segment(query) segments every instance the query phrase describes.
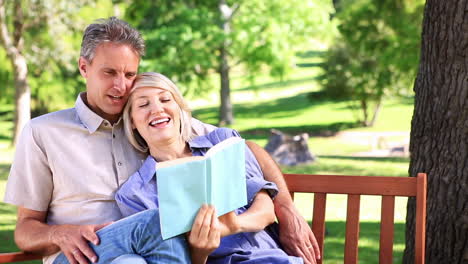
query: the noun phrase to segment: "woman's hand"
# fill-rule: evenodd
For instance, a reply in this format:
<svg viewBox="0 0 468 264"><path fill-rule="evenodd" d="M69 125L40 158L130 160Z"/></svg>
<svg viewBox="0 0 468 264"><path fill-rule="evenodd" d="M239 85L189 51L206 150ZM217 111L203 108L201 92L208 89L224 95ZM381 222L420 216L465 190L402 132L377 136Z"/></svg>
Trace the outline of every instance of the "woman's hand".
<svg viewBox="0 0 468 264"><path fill-rule="evenodd" d="M215 207L211 206L203 205L200 209L198 213L192 226L192 230L187 234L191 253L192 263L197 264L205 264L209 254L219 247L221 234L219 221L216 215Z"/></svg>

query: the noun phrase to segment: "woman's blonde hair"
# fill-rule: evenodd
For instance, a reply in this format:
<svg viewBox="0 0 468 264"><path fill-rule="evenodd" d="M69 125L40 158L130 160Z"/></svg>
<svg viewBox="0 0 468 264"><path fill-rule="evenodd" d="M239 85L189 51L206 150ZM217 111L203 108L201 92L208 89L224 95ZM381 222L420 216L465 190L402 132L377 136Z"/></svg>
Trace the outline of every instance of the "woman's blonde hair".
<svg viewBox="0 0 468 264"><path fill-rule="evenodd" d="M151 72L142 73L137 76L135 80L126 105L123 112L124 126L125 133L130 143L138 150L144 153L148 153L148 147L147 143L136 129L132 128L132 120L131 116L133 95L135 90L144 87L157 88L165 90L171 93L180 110L180 134L183 141L187 142L192 139L193 135L191 125L191 110L177 87L169 78L159 73Z"/></svg>

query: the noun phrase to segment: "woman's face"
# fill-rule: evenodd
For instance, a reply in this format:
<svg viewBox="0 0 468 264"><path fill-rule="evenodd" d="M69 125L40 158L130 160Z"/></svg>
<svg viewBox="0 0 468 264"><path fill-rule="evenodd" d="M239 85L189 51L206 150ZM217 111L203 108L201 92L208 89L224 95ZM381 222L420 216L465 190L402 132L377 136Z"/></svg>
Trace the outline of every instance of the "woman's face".
<svg viewBox="0 0 468 264"><path fill-rule="evenodd" d="M149 146L154 145L158 145L171 142L171 141L180 139L180 108L169 91L163 89L151 87L143 87L135 90L131 98L131 112L132 126L137 129L140 134Z"/></svg>

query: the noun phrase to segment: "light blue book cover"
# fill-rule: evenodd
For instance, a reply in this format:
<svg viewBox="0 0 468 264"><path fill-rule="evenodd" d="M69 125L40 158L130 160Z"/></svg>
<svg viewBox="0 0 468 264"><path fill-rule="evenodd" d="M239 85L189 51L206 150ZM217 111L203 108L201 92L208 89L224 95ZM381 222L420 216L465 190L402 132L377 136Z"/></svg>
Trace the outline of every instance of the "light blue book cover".
<svg viewBox="0 0 468 264"><path fill-rule="evenodd" d="M245 140L238 137L231 137L217 144L208 151L204 157L191 157L158 163L156 168L157 190L158 188L161 229L163 239L170 238L181 234L190 231L194 220L202 204L210 204L214 205L219 216L234 210L247 204L246 176L245 165Z"/></svg>

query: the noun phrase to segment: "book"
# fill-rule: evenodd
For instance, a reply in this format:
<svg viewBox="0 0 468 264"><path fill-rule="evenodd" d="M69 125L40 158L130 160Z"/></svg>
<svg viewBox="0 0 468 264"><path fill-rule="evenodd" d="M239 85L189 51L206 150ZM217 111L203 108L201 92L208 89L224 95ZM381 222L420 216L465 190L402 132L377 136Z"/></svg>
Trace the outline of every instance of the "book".
<svg viewBox="0 0 468 264"><path fill-rule="evenodd" d="M157 189L159 197L159 204L161 231L164 240L181 234L190 231L194 220L202 204L210 204L215 206L218 216L228 213L247 204L247 195L245 161L245 140L238 137L231 137L217 144L208 150L205 156L194 156L157 163L156 168Z"/></svg>

